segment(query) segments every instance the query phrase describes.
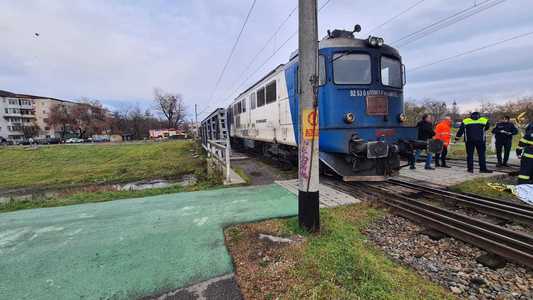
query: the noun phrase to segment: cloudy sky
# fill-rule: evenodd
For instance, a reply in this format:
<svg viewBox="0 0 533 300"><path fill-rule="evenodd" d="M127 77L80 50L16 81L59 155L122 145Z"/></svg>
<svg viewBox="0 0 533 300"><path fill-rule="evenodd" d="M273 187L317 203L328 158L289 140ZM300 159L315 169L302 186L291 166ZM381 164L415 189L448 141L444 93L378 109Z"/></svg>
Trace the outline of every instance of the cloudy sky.
<svg viewBox="0 0 533 300"><path fill-rule="evenodd" d="M228 102L233 91L239 91L247 85L245 79L251 76L250 83L277 65L286 62L289 55L297 47L297 37L280 47L296 29L297 13L293 15L261 53L257 54L278 27L297 4L297 0L257 0L241 40L217 90L215 84L253 0L145 0L90 0L0 0L0 89L68 99L91 98L100 100L113 109L137 105L148 108L155 87L183 95L191 111L196 103L202 112ZM425 0L409 11L371 33L385 37L386 42L399 47L408 71L408 82L404 96L412 99L435 98L451 102L455 99L465 110L483 101L497 101L533 94L533 34L485 50L424 68L409 71L426 64L533 30L533 0L489 0L502 3L407 44L402 38L444 18L487 0ZM327 29L350 28L358 22L363 28L360 37L367 36L369 31L421 0L331 0L319 13L319 37L324 36ZM271 56L264 67L257 69ZM319 0L319 6L328 1Z"/></svg>

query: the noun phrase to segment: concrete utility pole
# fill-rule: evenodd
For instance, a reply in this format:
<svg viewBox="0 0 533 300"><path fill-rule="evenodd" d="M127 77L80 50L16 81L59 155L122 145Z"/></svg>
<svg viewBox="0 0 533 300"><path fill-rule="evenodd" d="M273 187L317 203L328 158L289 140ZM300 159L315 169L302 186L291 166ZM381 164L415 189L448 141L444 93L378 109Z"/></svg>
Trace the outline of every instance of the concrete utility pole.
<svg viewBox="0 0 533 300"><path fill-rule="evenodd" d="M299 82L299 118L300 122L299 133L299 175L298 210L299 221L300 227L313 232L319 231L320 227L319 213L319 134L317 97L318 79L317 73L318 55L317 0L299 0L299 74L298 78Z"/></svg>

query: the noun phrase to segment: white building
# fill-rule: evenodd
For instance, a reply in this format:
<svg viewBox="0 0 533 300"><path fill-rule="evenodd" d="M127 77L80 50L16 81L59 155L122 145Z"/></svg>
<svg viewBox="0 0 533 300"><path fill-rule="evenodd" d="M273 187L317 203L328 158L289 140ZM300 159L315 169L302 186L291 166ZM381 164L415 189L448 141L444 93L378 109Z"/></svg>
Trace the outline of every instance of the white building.
<svg viewBox="0 0 533 300"><path fill-rule="evenodd" d="M55 104L73 105L77 103L68 101L57 99L38 96L18 94L0 90L0 141L2 138L16 142L24 139L23 127L28 126L37 126L39 130L38 134L35 138L41 139L53 137L58 137L59 133L47 124L51 107Z"/></svg>

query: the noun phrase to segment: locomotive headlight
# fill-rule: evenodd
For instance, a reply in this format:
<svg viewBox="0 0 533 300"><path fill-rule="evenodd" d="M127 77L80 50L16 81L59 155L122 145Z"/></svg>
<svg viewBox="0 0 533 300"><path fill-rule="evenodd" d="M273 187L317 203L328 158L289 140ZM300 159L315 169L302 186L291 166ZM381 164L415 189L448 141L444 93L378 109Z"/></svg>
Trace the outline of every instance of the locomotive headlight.
<svg viewBox="0 0 533 300"><path fill-rule="evenodd" d="M376 37L369 36L368 40L369 44L373 47L377 46L378 42L378 41Z"/></svg>
<svg viewBox="0 0 533 300"><path fill-rule="evenodd" d="M371 36L369 36L368 39L368 44L372 47L380 47L384 45L384 39L382 38Z"/></svg>
<svg viewBox="0 0 533 300"><path fill-rule="evenodd" d="M401 122L402 123L407 121L407 118L405 114L404 113L400 113L398 117L399 122Z"/></svg>
<svg viewBox="0 0 533 300"><path fill-rule="evenodd" d="M350 124L354 122L354 117L353 113L349 112L350 113L346 113L344 117L344 122L348 124Z"/></svg>

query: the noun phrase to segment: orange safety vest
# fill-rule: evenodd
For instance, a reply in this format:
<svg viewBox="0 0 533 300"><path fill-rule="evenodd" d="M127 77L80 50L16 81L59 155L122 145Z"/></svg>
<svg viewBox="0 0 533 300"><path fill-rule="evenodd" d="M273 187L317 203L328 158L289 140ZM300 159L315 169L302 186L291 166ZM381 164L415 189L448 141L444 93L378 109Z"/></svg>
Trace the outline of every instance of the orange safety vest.
<svg viewBox="0 0 533 300"><path fill-rule="evenodd" d="M451 121L447 120L444 120L439 122L436 126L434 139L437 139L443 141L444 145L447 146L450 144L451 138Z"/></svg>

